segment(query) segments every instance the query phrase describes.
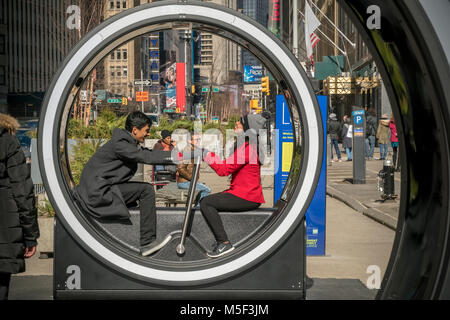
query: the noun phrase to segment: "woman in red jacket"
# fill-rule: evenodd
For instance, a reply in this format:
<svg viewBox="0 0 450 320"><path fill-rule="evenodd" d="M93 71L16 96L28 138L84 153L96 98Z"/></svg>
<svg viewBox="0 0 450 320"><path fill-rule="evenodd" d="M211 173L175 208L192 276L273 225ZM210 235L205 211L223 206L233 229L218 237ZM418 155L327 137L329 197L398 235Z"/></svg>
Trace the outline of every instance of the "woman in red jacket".
<svg viewBox="0 0 450 320"><path fill-rule="evenodd" d="M393 113L390 120L389 126L391 133L390 139L393 150L393 164L396 171L400 171L400 166L398 152L398 148L399 146L397 132L396 126L394 120Z"/></svg>
<svg viewBox="0 0 450 320"><path fill-rule="evenodd" d="M220 193L210 195L202 199L200 203L200 207L202 214L215 237L217 244L212 252L206 253L209 257L214 258L222 256L227 253L231 252L234 248L228 238L219 215L219 211L238 212L256 210L261 204L265 203L263 195L260 174L261 161L258 152L257 136L260 129L263 129L267 121L266 116L256 115L248 115L241 118L241 121L237 121L234 130L238 136L238 142L235 143L233 155L223 160L211 152L207 153L204 159L215 172L220 176L226 176L231 175L230 188ZM239 137L245 134L245 138Z"/></svg>

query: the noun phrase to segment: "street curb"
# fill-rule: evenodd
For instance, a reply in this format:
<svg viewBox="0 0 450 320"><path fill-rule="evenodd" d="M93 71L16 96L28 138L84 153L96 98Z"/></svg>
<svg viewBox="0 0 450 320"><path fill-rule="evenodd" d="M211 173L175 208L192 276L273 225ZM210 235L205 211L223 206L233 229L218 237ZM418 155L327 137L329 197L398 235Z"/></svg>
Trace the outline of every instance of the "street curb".
<svg viewBox="0 0 450 320"><path fill-rule="evenodd" d="M377 209L373 208L369 208L364 205L358 200L330 186L327 186L326 194L342 202L357 211L379 223L384 225L395 231L397 226L397 220L385 213Z"/></svg>

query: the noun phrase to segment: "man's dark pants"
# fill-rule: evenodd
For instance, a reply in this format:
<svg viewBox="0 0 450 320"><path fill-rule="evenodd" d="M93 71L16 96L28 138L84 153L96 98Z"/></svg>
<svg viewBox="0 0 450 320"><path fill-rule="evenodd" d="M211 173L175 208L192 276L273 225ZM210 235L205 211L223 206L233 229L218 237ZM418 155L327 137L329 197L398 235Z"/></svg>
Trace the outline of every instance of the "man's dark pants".
<svg viewBox="0 0 450 320"><path fill-rule="evenodd" d="M156 239L156 222L157 220L156 215L155 196L154 187L148 183L138 182L129 182L117 185L121 192L124 200L127 205L128 206L135 203L139 199L140 215L140 245L143 246L148 244Z"/></svg>

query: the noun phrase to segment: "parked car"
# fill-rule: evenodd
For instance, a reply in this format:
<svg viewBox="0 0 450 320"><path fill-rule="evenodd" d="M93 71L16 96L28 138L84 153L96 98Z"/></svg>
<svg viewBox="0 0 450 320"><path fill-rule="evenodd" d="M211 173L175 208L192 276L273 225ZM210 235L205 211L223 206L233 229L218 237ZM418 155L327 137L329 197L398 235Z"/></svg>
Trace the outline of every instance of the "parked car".
<svg viewBox="0 0 450 320"><path fill-rule="evenodd" d="M154 113L146 113L146 114L152 121L152 126L158 127L159 125L159 119L158 114Z"/></svg>
<svg viewBox="0 0 450 320"><path fill-rule="evenodd" d="M16 135L23 150L26 158L31 158L31 153L30 149L31 145L31 138L28 134L29 132L34 130L33 128L29 127L22 127L17 130Z"/></svg>

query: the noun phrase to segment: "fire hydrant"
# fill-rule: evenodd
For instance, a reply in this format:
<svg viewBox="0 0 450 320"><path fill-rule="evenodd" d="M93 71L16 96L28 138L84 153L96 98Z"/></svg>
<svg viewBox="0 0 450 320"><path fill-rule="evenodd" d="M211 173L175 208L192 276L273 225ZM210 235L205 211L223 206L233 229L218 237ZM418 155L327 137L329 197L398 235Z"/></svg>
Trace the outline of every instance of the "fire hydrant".
<svg viewBox="0 0 450 320"><path fill-rule="evenodd" d="M396 199L398 195L395 195L394 174L395 168L394 168L392 160L386 159L383 164L383 168L378 174L378 188L382 193L381 197L383 201Z"/></svg>

